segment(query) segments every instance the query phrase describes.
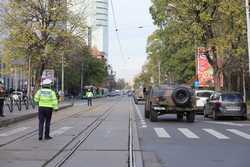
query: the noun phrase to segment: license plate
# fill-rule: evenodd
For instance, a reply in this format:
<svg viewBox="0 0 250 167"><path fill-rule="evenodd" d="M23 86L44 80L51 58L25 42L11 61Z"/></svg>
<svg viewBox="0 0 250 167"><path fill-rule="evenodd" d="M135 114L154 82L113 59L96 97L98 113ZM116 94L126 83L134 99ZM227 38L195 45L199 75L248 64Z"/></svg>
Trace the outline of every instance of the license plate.
<svg viewBox="0 0 250 167"><path fill-rule="evenodd" d="M234 111L238 111L242 108L238 107L226 107L227 110Z"/></svg>

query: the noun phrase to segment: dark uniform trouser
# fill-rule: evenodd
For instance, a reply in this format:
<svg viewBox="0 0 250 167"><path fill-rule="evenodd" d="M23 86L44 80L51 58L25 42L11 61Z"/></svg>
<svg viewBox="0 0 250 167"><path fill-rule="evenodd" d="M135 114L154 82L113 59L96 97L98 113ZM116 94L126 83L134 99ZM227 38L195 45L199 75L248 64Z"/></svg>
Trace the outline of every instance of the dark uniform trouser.
<svg viewBox="0 0 250 167"><path fill-rule="evenodd" d="M88 97L88 106L92 106L92 98L90 97Z"/></svg>
<svg viewBox="0 0 250 167"><path fill-rule="evenodd" d="M3 114L3 109L4 103L4 99L0 99L0 116L4 115Z"/></svg>
<svg viewBox="0 0 250 167"><path fill-rule="evenodd" d="M53 109L52 108L44 107L39 107L39 111L38 115L39 119L39 137L42 138L43 136L44 122L45 124L45 137L49 137L50 129L50 125L52 114Z"/></svg>

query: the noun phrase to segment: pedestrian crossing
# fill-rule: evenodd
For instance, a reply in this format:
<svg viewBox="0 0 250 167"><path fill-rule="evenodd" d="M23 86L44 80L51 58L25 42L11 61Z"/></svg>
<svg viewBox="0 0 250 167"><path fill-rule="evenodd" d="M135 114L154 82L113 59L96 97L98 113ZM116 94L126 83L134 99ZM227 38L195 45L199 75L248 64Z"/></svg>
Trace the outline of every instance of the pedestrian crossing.
<svg viewBox="0 0 250 167"><path fill-rule="evenodd" d="M22 127L18 128L11 130L8 131L0 134L0 137L6 137L14 135L25 131L31 128L29 127Z"/></svg>
<svg viewBox="0 0 250 167"><path fill-rule="evenodd" d="M10 137L16 135L25 135L23 134L27 133L28 130L33 129L30 127L19 127L21 128L16 128L11 130L5 131L7 132L0 133L0 138L3 137ZM52 130L50 134L53 137L59 136L65 133L69 130L73 128L74 127L70 127L64 126L66 127L57 128Z"/></svg>
<svg viewBox="0 0 250 167"><path fill-rule="evenodd" d="M71 127L64 127L60 128L57 130L52 131L50 134L52 137L58 136L63 134L67 131L73 128Z"/></svg>
<svg viewBox="0 0 250 167"><path fill-rule="evenodd" d="M204 139L204 134L209 135L216 139L223 140L229 140L235 137L239 137L245 140L250 140L250 135L249 131L245 132L243 130L235 129L224 129L220 131L213 129L209 128L195 129L195 130L187 128L182 128L170 129L158 127L154 127L156 128L153 128L155 133L158 138L165 139L169 139L177 137L176 134L180 135L184 138L191 139ZM12 136L17 135L21 135L26 134L28 130L32 130L32 128L30 127L20 127L18 128L12 129L2 133L0 133L0 138ZM55 128L51 131L50 135L53 137L60 136L73 129L73 127L65 126L61 127Z"/></svg>
<svg viewBox="0 0 250 167"><path fill-rule="evenodd" d="M156 132L159 138L170 138L171 136L163 129L165 128L155 128L155 132Z"/></svg>
<svg viewBox="0 0 250 167"><path fill-rule="evenodd" d="M158 138L165 139L163 138L168 139L175 138L177 137L176 134L177 133L183 137L187 139L205 139L204 134L209 135L216 139L221 140L229 140L235 137L239 137L243 139L250 140L250 134L247 133L237 129L229 129L221 130L224 132L220 132L217 130L212 129L208 128L205 128L193 130L188 128L181 128L171 129L167 130L163 128L155 127L157 128L153 128L155 133L156 134ZM230 137L229 135L230 133Z"/></svg>

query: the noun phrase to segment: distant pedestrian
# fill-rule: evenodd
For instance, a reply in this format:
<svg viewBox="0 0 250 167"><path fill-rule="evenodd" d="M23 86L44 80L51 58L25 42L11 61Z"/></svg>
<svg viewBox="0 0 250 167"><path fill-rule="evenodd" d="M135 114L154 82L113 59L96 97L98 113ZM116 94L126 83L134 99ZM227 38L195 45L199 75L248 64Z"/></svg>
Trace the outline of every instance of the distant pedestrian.
<svg viewBox="0 0 250 167"><path fill-rule="evenodd" d="M44 124L45 122L45 139L48 140L53 138L49 135L50 131L50 126L52 114L52 111L58 109L58 99L57 99L55 91L54 92L51 88L52 81L48 79L45 79L42 83L42 88L37 91L34 98L35 102L38 103L39 109L38 108L39 127L39 140L42 140L43 138L43 134Z"/></svg>
<svg viewBox="0 0 250 167"><path fill-rule="evenodd" d="M5 92L4 82L2 78L0 80L0 117L4 117L3 111L4 112L3 110L4 104L5 95L6 91Z"/></svg>
<svg viewBox="0 0 250 167"><path fill-rule="evenodd" d="M92 106L92 99L94 95L93 94L91 90L89 88L87 92L86 91L86 95L88 102L88 106Z"/></svg>

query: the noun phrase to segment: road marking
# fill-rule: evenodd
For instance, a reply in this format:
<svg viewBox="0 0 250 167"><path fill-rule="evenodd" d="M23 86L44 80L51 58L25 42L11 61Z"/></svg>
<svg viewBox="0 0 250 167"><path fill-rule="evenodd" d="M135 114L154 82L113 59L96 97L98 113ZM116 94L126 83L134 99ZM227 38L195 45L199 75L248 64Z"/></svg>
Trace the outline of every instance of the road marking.
<svg viewBox="0 0 250 167"><path fill-rule="evenodd" d="M234 134L244 138L250 140L250 135L244 132L240 131L236 129L228 129L226 130Z"/></svg>
<svg viewBox="0 0 250 167"><path fill-rule="evenodd" d="M136 111L139 117L140 121L142 125L142 128L147 128L147 126L146 122L142 116L142 115L138 107L135 103L132 102L134 105L136 109Z"/></svg>
<svg viewBox="0 0 250 167"><path fill-rule="evenodd" d="M72 127L63 127L59 129L52 132L51 133L50 135L53 136L57 136L61 135L70 129L72 129Z"/></svg>
<svg viewBox="0 0 250 167"><path fill-rule="evenodd" d="M219 139L230 139L230 138L219 132L212 129L203 129L203 130L212 135Z"/></svg>
<svg viewBox="0 0 250 167"><path fill-rule="evenodd" d="M250 126L250 124L243 124L239 123L227 122L218 122L214 121L216 122L212 121L214 122L208 121L203 121L206 123L217 124L224 125L237 126L239 127Z"/></svg>
<svg viewBox="0 0 250 167"><path fill-rule="evenodd" d="M156 133L159 138L171 138L171 136L166 132L164 128L154 128L154 129Z"/></svg>
<svg viewBox="0 0 250 167"><path fill-rule="evenodd" d="M12 130L11 130L5 133L0 134L0 137L5 137L13 135L24 131L30 128L31 127L23 127L19 128L16 129Z"/></svg>
<svg viewBox="0 0 250 167"><path fill-rule="evenodd" d="M184 134L187 138L194 139L199 139L200 137L193 133L193 132L186 128L178 128L179 131Z"/></svg>

